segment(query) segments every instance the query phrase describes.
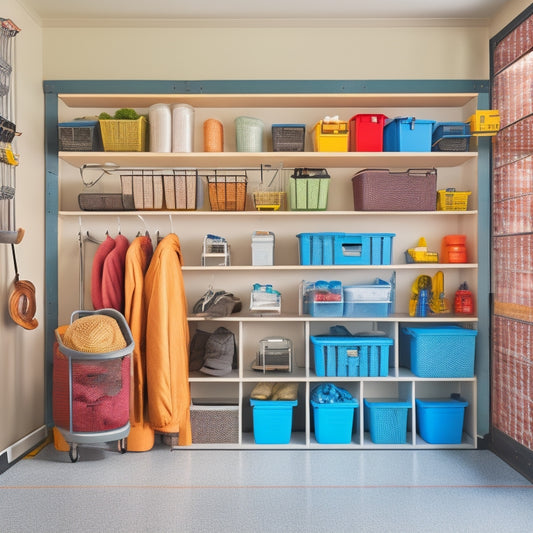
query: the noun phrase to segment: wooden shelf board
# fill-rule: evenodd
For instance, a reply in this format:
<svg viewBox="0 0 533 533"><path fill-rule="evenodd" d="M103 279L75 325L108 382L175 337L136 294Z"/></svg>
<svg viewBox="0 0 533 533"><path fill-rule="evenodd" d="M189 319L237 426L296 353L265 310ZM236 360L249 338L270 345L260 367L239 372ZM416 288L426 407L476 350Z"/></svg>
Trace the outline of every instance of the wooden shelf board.
<svg viewBox="0 0 533 533"><path fill-rule="evenodd" d="M207 168L258 168L262 165L283 166L289 168L392 168L416 168L455 167L477 158L477 152L309 152L215 152L169 153L139 152L66 152L59 152L59 158L67 163L79 168L85 165L111 165L126 168Z"/></svg>
<svg viewBox="0 0 533 533"><path fill-rule="evenodd" d="M58 213L60 217L101 216L114 216L133 217L142 216L159 217L163 216L182 217L240 217L244 216L263 217L307 217L311 216L326 217L334 216L345 217L363 217L374 216L378 217L389 216L413 216L417 217L430 216L458 216L456 215L470 216L478 214L477 210L461 211L254 211L210 211L196 210L192 211L160 210L110 211L69 211L63 210Z"/></svg>
<svg viewBox="0 0 533 533"><path fill-rule="evenodd" d="M86 107L106 108L111 107L120 108L124 107L145 108L157 103L185 103L194 107L215 108L285 108L380 107L462 107L477 99L477 93L331 93L327 94L313 93L277 94L188 94L59 94L58 96L67 106L75 108Z"/></svg>

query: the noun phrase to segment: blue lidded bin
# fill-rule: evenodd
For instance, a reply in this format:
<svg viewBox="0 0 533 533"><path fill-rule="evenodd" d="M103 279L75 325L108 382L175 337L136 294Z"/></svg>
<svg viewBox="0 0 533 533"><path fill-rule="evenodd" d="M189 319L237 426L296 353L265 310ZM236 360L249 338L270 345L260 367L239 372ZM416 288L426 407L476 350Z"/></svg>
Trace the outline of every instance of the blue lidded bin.
<svg viewBox="0 0 533 533"><path fill-rule="evenodd" d="M432 134L435 121L431 120L421 120L414 117L403 117L392 119L386 123L384 130L384 151L417 152L430 152L432 148Z"/></svg>

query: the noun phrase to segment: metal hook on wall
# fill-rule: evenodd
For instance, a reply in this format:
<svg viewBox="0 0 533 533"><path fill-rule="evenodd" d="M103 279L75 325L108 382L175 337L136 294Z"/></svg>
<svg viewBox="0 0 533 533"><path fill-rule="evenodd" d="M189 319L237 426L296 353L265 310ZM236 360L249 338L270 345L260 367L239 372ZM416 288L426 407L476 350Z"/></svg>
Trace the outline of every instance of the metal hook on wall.
<svg viewBox="0 0 533 533"><path fill-rule="evenodd" d="M169 216L170 226L170 232L173 233L174 233L173 224L172 216L171 214L167 215Z"/></svg>

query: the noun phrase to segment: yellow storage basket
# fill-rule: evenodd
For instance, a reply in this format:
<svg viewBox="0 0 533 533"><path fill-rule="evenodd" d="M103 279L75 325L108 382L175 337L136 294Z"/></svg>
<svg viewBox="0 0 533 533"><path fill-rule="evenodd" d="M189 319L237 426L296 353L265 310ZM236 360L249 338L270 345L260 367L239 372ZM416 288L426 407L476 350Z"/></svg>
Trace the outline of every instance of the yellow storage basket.
<svg viewBox="0 0 533 533"><path fill-rule="evenodd" d="M470 191L456 191L451 189L437 190L437 210L441 210L466 211L468 206L468 199L471 193Z"/></svg>
<svg viewBox="0 0 533 533"><path fill-rule="evenodd" d="M127 120L109 119L99 120L102 140L104 151L125 152L141 152L146 151L146 136L147 122L146 117L142 116L135 120Z"/></svg>

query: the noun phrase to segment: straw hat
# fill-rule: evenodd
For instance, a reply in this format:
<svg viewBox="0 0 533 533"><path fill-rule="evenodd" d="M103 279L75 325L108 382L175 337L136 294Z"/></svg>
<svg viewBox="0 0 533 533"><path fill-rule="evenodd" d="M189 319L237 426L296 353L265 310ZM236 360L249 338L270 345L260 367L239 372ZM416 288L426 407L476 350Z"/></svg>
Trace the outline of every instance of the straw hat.
<svg viewBox="0 0 533 533"><path fill-rule="evenodd" d="M92 353L105 353L119 350L126 347L127 344L117 322L113 317L102 314L93 314L75 320L68 327L63 338L63 344L67 347L76 351Z"/></svg>

